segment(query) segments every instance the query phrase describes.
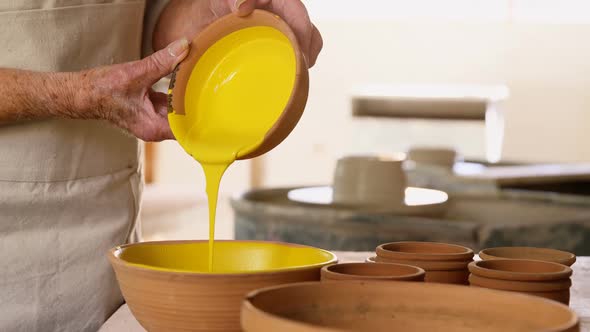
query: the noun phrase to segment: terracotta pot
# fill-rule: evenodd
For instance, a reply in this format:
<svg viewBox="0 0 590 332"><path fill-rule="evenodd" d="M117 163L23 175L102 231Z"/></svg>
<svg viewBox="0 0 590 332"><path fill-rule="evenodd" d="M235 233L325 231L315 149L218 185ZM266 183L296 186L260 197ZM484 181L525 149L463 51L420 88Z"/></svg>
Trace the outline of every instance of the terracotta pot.
<svg viewBox="0 0 590 332"><path fill-rule="evenodd" d="M320 270L324 265L336 263L336 256L326 251L304 246L279 243L250 241L215 241L215 265L229 273L208 273L208 241L171 241L142 243L121 246L111 250L108 256L113 267L123 295L132 313L142 326L150 332L167 331L240 331L239 314L241 301L248 292L263 287L295 282L320 280Z"/></svg>
<svg viewBox="0 0 590 332"><path fill-rule="evenodd" d="M366 263L342 263L322 267L321 273L321 281L328 281L358 280L373 281L424 281L425 271L418 267L409 265L399 264L376 263L372 264Z"/></svg>
<svg viewBox="0 0 590 332"><path fill-rule="evenodd" d="M271 150L279 144L291 133L303 114L307 101L309 89L309 76L307 63L297 41L297 37L288 24L275 14L264 10L256 10L251 14L242 18L234 13L222 17L216 20L194 38L191 43L192 46L186 58L182 61L174 72L170 83L168 99L169 103L169 113L180 115L187 114L184 106L185 98L185 91L194 67L205 53L218 41L236 31L253 27L267 26L278 30L288 38L295 53L296 63L296 75L294 85L287 105L271 129L267 132L262 143L252 151L245 155L241 155L236 159L249 159L263 154ZM174 132L177 137L186 134ZM191 129L187 126L186 130Z"/></svg>
<svg viewBox="0 0 590 332"><path fill-rule="evenodd" d="M374 156L350 156L339 159L335 171L333 182L333 203L338 204L361 206L404 206L405 192L407 185L406 175L402 167L405 155L401 155L389 158Z"/></svg>
<svg viewBox="0 0 590 332"><path fill-rule="evenodd" d="M565 304L569 304L571 282L570 277L572 273L571 268L557 263L531 260L522 260L497 259L493 260L474 262L469 265L470 274L469 281L472 286L476 286L507 291L520 292L543 297L561 302Z"/></svg>
<svg viewBox="0 0 590 332"><path fill-rule="evenodd" d="M378 246L376 250L377 255L375 259L376 262L406 264L420 267L426 271L425 282L431 282L461 284L468 284L468 280L469 272L467 266L473 259L474 254L472 250L462 246L450 244L429 242L393 242Z"/></svg>
<svg viewBox="0 0 590 332"><path fill-rule="evenodd" d="M573 265L576 260L576 256L573 254L568 252L546 248L524 247L497 247L495 248L488 248L480 251L479 255L482 260L499 259L515 259L538 260L553 262L569 266Z"/></svg>
<svg viewBox="0 0 590 332"><path fill-rule="evenodd" d="M344 282L301 283L269 288L252 292L247 297L242 307L242 326L245 332L289 332L386 331L399 330L408 332L423 331L451 331L458 332L477 331L496 332L537 331L580 331L577 315L567 307L557 302L544 300L537 297L473 287L468 287L453 285L404 282L369 282L348 281Z"/></svg>

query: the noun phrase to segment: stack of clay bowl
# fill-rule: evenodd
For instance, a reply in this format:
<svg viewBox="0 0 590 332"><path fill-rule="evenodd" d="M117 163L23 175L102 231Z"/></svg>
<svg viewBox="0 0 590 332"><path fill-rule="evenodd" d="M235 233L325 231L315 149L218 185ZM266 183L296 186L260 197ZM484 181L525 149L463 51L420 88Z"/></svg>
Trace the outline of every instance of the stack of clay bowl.
<svg viewBox="0 0 590 332"><path fill-rule="evenodd" d="M470 272L469 281L471 285L475 286L534 295L558 301L569 305L572 269L570 267L575 261L575 255L570 253L552 249L523 247L501 247L485 249L480 252L481 261L470 263L469 268Z"/></svg>
<svg viewBox="0 0 590 332"><path fill-rule="evenodd" d="M468 264L473 261L474 254L471 249L459 245L430 242L391 242L393 243L382 244L376 248L376 256L368 258L367 262L406 264L422 268L425 272L425 282L431 282L457 284L468 284Z"/></svg>

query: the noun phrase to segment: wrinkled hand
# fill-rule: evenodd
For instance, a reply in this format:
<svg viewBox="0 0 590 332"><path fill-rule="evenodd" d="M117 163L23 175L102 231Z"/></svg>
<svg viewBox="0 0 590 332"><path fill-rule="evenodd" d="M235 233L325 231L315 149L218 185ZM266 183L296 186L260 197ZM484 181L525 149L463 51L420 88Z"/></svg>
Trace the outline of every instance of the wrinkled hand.
<svg viewBox="0 0 590 332"><path fill-rule="evenodd" d="M154 48L158 49L163 47L171 41L184 37L190 40L207 26L217 19L234 11L242 16L247 16L256 9L265 9L278 15L284 19L293 30L296 35L302 51L310 68L314 65L323 46L323 41L319 31L311 21L304 5L300 0L171 0L162 13L154 33Z"/></svg>
<svg viewBox="0 0 590 332"><path fill-rule="evenodd" d="M80 117L106 120L145 141L160 141L174 138L167 119L167 94L153 91L152 86L158 81L171 73L178 63L184 59L188 53L189 45L185 38L172 43L165 48L139 61L97 68L79 73L82 82L79 94L84 95L83 107L86 111L81 113Z"/></svg>

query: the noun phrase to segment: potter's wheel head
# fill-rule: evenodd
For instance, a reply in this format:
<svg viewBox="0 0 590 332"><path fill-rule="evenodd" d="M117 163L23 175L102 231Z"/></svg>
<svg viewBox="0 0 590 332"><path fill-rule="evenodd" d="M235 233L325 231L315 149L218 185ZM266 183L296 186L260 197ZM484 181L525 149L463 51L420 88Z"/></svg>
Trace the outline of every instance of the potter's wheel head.
<svg viewBox="0 0 590 332"><path fill-rule="evenodd" d="M406 188L405 195L404 204L397 206L378 206L347 204L334 203L333 198L333 190L331 186L319 186L294 189L288 192L288 199L297 203L339 209L346 209L376 211L394 214L414 216L440 216L444 215L448 201L448 194L442 191L431 189L412 187Z"/></svg>

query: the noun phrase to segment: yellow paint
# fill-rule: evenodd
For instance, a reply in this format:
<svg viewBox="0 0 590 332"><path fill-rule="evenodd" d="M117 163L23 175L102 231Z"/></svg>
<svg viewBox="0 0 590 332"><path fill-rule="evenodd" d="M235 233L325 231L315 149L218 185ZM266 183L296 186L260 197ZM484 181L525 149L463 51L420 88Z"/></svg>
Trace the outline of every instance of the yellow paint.
<svg viewBox="0 0 590 332"><path fill-rule="evenodd" d="M231 274L242 273L252 273L276 270L297 269L323 265L336 262L336 257L331 253L322 249L269 242L225 241L216 241L214 258L215 264L215 273ZM134 265L156 270L182 272L209 273L208 262L208 242L192 242L194 243L171 244L157 244L143 243L124 248L119 252L119 257L123 260Z"/></svg>
<svg viewBox="0 0 590 332"><path fill-rule="evenodd" d="M228 166L241 157L253 151L260 145L287 105L295 82L296 74L296 60L294 50L288 38L278 30L268 27L253 27L237 31L219 40L205 52L194 68L187 84L185 96L185 115L179 115L172 112L169 116L169 122L177 140L186 151L201 163L206 177L209 206L210 231L209 238L209 263L211 271L216 272L218 267L213 265L213 246L215 223L215 214L220 180Z"/></svg>

